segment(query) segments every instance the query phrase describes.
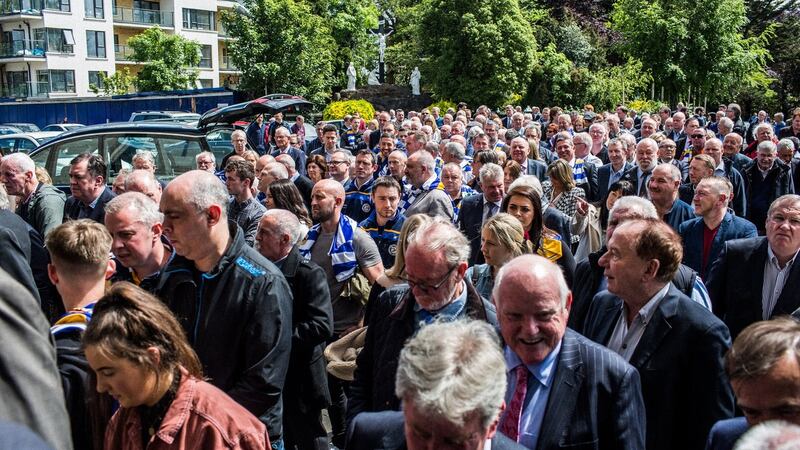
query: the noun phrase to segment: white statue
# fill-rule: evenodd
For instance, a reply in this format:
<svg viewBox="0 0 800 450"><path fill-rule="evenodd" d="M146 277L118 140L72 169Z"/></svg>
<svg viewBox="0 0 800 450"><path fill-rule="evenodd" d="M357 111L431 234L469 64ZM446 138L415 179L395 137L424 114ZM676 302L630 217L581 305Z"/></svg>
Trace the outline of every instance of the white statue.
<svg viewBox="0 0 800 450"><path fill-rule="evenodd" d="M347 69L348 84L347 85L347 91L356 91L356 70L351 61Z"/></svg>
<svg viewBox="0 0 800 450"><path fill-rule="evenodd" d="M368 85L377 86L375 85L380 85L380 82L378 78L378 69L376 68L369 72L368 79Z"/></svg>
<svg viewBox="0 0 800 450"><path fill-rule="evenodd" d="M412 95L416 96L420 95L420 81L421 75L418 67L415 67L411 74L410 81L411 86L412 90Z"/></svg>

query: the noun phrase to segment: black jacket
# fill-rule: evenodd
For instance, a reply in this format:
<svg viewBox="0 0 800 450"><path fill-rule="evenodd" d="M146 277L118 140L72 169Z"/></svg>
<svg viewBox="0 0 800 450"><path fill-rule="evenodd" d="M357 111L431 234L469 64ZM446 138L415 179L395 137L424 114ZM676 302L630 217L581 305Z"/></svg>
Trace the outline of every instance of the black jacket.
<svg viewBox="0 0 800 450"><path fill-rule="evenodd" d="M70 419L73 443L75 449L92 449L92 430L87 403L89 396L89 375L90 369L81 344L82 332L77 330L68 330L55 335L57 361L68 412Z"/></svg>
<svg viewBox="0 0 800 450"><path fill-rule="evenodd" d="M199 356L205 374L215 386L221 389L265 423L271 440L281 438L282 404L281 395L289 362L291 345L292 295L286 280L277 267L245 243L242 230L229 220L231 243L219 262L210 272L202 273L195 268L194 263L177 255L164 270L164 279L158 294L169 306L186 330L190 343Z"/></svg>
<svg viewBox="0 0 800 450"><path fill-rule="evenodd" d="M289 400L297 405L299 409L321 410L330 404L330 397L327 383L326 364L323 356L324 344L333 334L333 315L329 290L325 274L321 267L310 261L304 261L295 246L279 266L291 289L293 298L292 322L293 326L292 344L290 360L284 392Z"/></svg>
<svg viewBox="0 0 800 450"><path fill-rule="evenodd" d="M415 298L406 284L390 287L379 297L378 302L371 314L364 347L358 356L356 369L348 402L347 418L349 423L358 413L369 411L400 410L400 401L395 394L395 380L399 355L405 343L415 332ZM466 306L462 312L466 317L487 322L497 327L496 312L494 306L479 295L469 281L465 279L467 294Z"/></svg>
<svg viewBox="0 0 800 450"><path fill-rule="evenodd" d="M744 181L748 210L747 219L754 223L761 234L765 234L765 223L769 207L774 200L785 194L795 193L791 173L791 167L776 158L772 167L767 173L766 177L762 177L757 161L746 168L742 173Z"/></svg>
<svg viewBox="0 0 800 450"><path fill-rule="evenodd" d="M100 196L95 205L86 218L93 220L102 224L104 224L105 212L105 204L107 203L116 196L107 186ZM71 196L65 201L63 221L78 219L80 211L83 206L82 202L72 196Z"/></svg>

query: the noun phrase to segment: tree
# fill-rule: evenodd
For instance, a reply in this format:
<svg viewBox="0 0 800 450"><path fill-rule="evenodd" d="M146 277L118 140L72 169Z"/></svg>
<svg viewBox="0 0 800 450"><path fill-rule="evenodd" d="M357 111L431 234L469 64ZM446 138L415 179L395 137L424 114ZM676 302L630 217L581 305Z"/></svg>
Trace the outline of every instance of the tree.
<svg viewBox="0 0 800 450"><path fill-rule="evenodd" d="M536 43L532 29L520 10L518 0L424 0L417 6L419 19L414 28L418 62L423 80L438 98L462 100L472 104L500 105L513 96L524 95L536 62Z"/></svg>
<svg viewBox="0 0 800 450"><path fill-rule="evenodd" d="M334 79L333 69L336 44L331 35L330 26L323 18L313 13L309 3L304 0L244 0L244 5L250 12L249 16L225 11L221 15L223 24L231 36L237 38L228 44L231 59L242 72L241 87L253 95L282 92L302 96L315 103L323 104L329 96Z"/></svg>
<svg viewBox="0 0 800 450"><path fill-rule="evenodd" d="M90 85L90 89L93 93L98 94L101 92L105 95L113 96L114 95L122 95L127 94L134 85L135 76L131 75L129 69L126 67L115 71L115 73L109 76L104 72L99 72L98 76L102 89L92 84Z"/></svg>
<svg viewBox="0 0 800 450"><path fill-rule="evenodd" d="M198 70L193 68L198 67L200 60L200 44L176 34L166 34L160 28L156 26L130 38L127 44L133 51L132 60L145 63L143 69L138 75L136 83L139 90L144 91L155 91L184 89L194 85L198 77Z"/></svg>

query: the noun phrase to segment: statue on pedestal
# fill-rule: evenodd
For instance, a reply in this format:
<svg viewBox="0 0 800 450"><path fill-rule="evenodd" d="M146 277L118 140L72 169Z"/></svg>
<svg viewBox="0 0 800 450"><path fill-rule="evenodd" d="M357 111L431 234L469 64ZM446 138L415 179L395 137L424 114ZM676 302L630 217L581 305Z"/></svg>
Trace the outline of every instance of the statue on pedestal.
<svg viewBox="0 0 800 450"><path fill-rule="evenodd" d="M421 95L420 92L420 81L421 75L418 67L415 67L411 74L410 81L411 86L412 90L412 95L417 96Z"/></svg>
<svg viewBox="0 0 800 450"><path fill-rule="evenodd" d="M348 81L347 86L347 91L356 91L356 71L354 67L352 62L348 65L347 72Z"/></svg>

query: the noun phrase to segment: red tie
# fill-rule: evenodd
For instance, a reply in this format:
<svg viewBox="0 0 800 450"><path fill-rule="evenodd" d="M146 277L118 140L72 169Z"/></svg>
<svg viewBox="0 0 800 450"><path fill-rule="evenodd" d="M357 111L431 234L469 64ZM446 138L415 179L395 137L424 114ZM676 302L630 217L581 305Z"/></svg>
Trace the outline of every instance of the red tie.
<svg viewBox="0 0 800 450"><path fill-rule="evenodd" d="M527 390L528 371L525 365L521 364L515 368L516 376L516 382L515 389L503 422L502 422L500 431L514 441L519 442L519 432L521 415Z"/></svg>

